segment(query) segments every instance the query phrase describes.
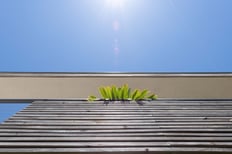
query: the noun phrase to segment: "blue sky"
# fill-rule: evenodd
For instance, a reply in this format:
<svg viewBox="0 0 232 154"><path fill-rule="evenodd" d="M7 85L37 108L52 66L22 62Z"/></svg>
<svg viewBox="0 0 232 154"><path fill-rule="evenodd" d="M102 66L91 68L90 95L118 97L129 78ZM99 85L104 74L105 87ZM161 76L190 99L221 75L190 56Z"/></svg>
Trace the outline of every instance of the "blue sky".
<svg viewBox="0 0 232 154"><path fill-rule="evenodd" d="M232 41L232 0L0 0L0 72L108 72L232 72ZM10 105L0 104L0 121L20 109L20 105Z"/></svg>
<svg viewBox="0 0 232 154"><path fill-rule="evenodd" d="M0 50L1 54L0 67L0 71L33 72L232 72L231 52L232 46L232 21L231 14L232 0L0 0Z"/></svg>
<svg viewBox="0 0 232 154"><path fill-rule="evenodd" d="M4 121L5 120L6 120L17 112L21 110L30 104L26 103L0 103L0 123Z"/></svg>

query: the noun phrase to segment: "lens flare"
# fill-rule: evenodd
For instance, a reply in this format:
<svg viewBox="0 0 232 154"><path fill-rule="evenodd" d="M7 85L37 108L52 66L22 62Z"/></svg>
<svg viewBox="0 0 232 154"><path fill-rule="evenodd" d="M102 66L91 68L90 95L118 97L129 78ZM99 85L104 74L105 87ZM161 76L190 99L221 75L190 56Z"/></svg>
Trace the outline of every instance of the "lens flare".
<svg viewBox="0 0 232 154"><path fill-rule="evenodd" d="M118 20L115 20L113 23L113 29L114 31L118 31L120 27L120 24Z"/></svg>
<svg viewBox="0 0 232 154"><path fill-rule="evenodd" d="M114 41L114 51L115 55L119 55L120 49L119 50L118 40L116 38Z"/></svg>
<svg viewBox="0 0 232 154"><path fill-rule="evenodd" d="M123 1L125 0L106 0L107 5L111 7L112 8L116 9L124 7L123 6Z"/></svg>

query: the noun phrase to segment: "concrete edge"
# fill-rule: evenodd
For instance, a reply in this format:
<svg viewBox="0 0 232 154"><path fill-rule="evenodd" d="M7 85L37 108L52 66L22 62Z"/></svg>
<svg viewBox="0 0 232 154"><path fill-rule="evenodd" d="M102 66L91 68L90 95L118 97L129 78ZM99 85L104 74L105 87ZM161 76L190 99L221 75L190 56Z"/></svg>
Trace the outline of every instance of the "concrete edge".
<svg viewBox="0 0 232 154"><path fill-rule="evenodd" d="M91 73L83 72L79 72L81 73L75 72L0 72L0 77L42 77L50 78L48 77L57 78L61 78L80 77L124 77L153 77L151 78L158 77L205 77L209 78L216 77L232 77L232 72L212 72L214 73L209 72L205 72L183 73L171 73L173 72L167 73L169 72L161 73L120 73L107 73L101 72L103 73L99 73L89 72Z"/></svg>

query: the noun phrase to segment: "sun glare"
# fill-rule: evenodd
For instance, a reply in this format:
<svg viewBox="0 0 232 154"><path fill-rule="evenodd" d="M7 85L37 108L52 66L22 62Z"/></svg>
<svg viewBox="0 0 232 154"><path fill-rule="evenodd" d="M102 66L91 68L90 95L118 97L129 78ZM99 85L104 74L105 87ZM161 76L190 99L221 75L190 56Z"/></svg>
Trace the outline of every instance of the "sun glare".
<svg viewBox="0 0 232 154"><path fill-rule="evenodd" d="M123 1L125 0L106 0L107 5L111 7L111 8L118 9L123 7Z"/></svg>

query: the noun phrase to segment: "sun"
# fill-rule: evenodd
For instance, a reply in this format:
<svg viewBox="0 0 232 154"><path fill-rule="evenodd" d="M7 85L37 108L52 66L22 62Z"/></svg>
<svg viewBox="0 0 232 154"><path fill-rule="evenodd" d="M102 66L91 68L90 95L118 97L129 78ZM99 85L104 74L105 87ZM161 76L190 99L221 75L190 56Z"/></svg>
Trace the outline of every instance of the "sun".
<svg viewBox="0 0 232 154"><path fill-rule="evenodd" d="M118 9L122 8L124 3L123 4L124 0L106 0L107 5L114 9Z"/></svg>

